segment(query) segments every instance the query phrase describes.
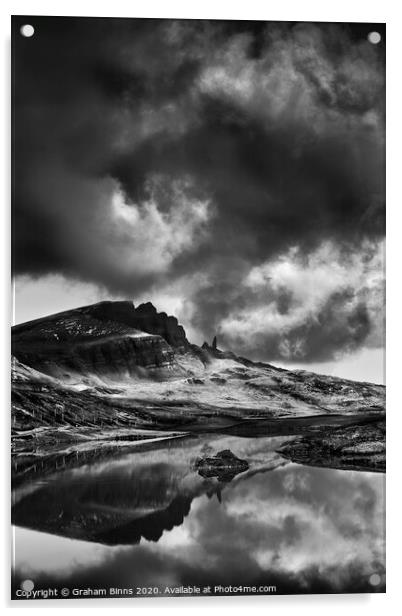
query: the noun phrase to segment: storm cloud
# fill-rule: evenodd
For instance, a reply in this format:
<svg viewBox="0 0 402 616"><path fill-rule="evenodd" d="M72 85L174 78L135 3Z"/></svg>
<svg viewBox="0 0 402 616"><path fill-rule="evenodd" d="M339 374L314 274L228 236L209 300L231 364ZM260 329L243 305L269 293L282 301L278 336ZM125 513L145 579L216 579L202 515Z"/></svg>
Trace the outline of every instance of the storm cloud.
<svg viewBox="0 0 402 616"><path fill-rule="evenodd" d="M363 345L377 347L382 345L384 202L384 29L378 25L195 21L50 18L30 18L36 33L30 40L19 35L19 28L28 18L13 18L14 101L13 274L36 279L56 275L94 285L113 297L145 298L168 305L175 300L182 323L202 339L218 334L221 346L262 359L323 361ZM382 32L383 42L375 46L366 39L372 29Z"/></svg>

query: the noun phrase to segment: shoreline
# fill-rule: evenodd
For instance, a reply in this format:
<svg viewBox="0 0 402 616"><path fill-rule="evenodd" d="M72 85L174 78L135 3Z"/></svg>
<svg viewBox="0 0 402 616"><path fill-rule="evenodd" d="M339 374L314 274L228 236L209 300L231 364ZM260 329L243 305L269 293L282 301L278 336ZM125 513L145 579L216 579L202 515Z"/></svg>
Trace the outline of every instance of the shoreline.
<svg viewBox="0 0 402 616"><path fill-rule="evenodd" d="M254 418L217 425L215 421L197 424L193 426L186 425L184 430L149 429L139 428L115 428L103 429L99 435L92 427L84 428L42 428L12 436L12 483L16 486L28 479L56 472L62 468L72 468L134 451L156 449L168 442L207 434L214 435L220 434L242 438L257 438L281 436L297 436L278 452L286 458L297 463L331 467L337 468L336 453L329 448L325 449L322 457L325 463L316 463L319 450L319 442L329 434L356 429L359 436L359 443L363 442L368 429L364 427L380 422L385 422L385 413L366 413L359 415L344 414L328 415L315 415L298 417ZM352 463L352 468L356 468L356 464ZM363 470L368 470L363 463Z"/></svg>

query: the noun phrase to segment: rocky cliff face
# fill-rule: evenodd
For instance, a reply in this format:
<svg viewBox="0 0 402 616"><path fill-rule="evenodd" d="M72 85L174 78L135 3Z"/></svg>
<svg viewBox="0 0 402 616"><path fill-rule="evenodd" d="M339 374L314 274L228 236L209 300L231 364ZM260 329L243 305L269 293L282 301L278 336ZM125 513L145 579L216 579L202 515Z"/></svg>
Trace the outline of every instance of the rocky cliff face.
<svg viewBox="0 0 402 616"><path fill-rule="evenodd" d="M184 352L189 346L184 330L178 323L176 318L157 312L151 303L140 305L136 310L132 302L105 302L82 308L61 313L14 327L12 331L12 353L20 362L44 373L66 381L79 377L81 382L85 383L94 378L122 381L140 375L146 370L147 375L162 373L178 368L175 362L175 352Z"/></svg>
<svg viewBox="0 0 402 616"><path fill-rule="evenodd" d="M132 302L128 301L106 301L80 309L80 314L92 317L100 322L107 323L116 323L147 333L161 336L171 347L184 349L188 347L189 343L186 337L185 331L174 316L169 316L164 312L158 313L156 309L151 302L140 304L136 309Z"/></svg>
<svg viewBox="0 0 402 616"><path fill-rule="evenodd" d="M14 431L66 425L74 429L78 426L162 426L167 430L205 422L228 423L249 417L268 418L334 414L378 414L384 411L385 389L381 386L299 371L289 371L267 364L251 361L219 348L216 338L211 345L205 343L202 348L189 343L184 331L175 318L156 311L152 304L143 304L136 308L128 301L101 303L61 313L14 327L12 332L13 370L14 379L12 389Z"/></svg>
<svg viewBox="0 0 402 616"><path fill-rule="evenodd" d="M127 324L144 332L161 336L171 346L177 349L185 350L189 347L189 343L186 337L185 330L178 322L177 318L173 316L169 316L164 312L158 313L152 303L148 302L140 305L136 308L132 305L133 310L128 310L127 315ZM130 302L120 302L123 304L130 304Z"/></svg>

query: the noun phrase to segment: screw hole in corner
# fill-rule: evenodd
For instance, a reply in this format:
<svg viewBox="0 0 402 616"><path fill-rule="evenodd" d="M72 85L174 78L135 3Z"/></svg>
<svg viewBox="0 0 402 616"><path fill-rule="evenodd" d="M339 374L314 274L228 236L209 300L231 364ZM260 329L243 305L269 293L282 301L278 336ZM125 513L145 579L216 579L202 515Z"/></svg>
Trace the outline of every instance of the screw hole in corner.
<svg viewBox="0 0 402 616"><path fill-rule="evenodd" d="M25 24L21 26L20 31L21 35L27 38L29 38L33 36L35 31L34 27L30 24Z"/></svg>
<svg viewBox="0 0 402 616"><path fill-rule="evenodd" d="M376 31L373 31L368 34L367 38L370 43L376 45L380 43L381 41L381 35L380 33Z"/></svg>

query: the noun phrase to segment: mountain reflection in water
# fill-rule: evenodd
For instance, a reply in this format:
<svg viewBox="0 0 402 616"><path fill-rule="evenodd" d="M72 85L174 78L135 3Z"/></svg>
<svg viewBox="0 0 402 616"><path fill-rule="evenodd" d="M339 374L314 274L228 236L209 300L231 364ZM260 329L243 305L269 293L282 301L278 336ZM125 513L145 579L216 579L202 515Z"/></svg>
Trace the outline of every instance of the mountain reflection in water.
<svg viewBox="0 0 402 616"><path fill-rule="evenodd" d="M308 467L289 463L275 452L284 438L249 438L208 436L167 443L161 449L128 454L113 460L63 471L15 490L12 518L15 525L15 562L13 583L16 588L25 578L34 579L36 587L119 587L158 586L162 592L166 585L277 585L277 593L346 592L383 591L385 584L384 531L384 478L382 474ZM250 468L225 484L214 478L203 478L194 469L194 459L213 454L225 448L249 462ZM374 587L370 584L374 573L382 581Z"/></svg>

